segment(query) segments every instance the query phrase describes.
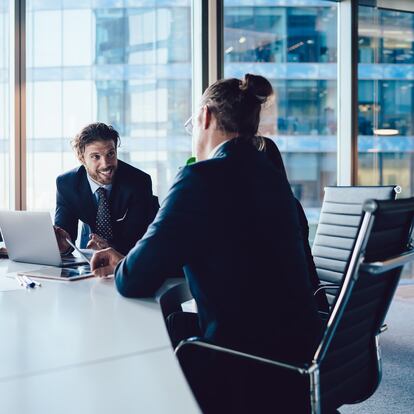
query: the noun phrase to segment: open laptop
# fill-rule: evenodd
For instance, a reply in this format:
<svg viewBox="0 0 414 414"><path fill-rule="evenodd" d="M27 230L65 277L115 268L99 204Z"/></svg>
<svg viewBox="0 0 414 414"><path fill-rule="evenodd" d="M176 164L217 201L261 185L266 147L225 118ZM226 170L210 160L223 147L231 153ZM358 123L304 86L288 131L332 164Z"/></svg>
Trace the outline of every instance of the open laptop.
<svg viewBox="0 0 414 414"><path fill-rule="evenodd" d="M73 256L65 257L61 257L50 216L49 212L8 211L0 211L0 228L4 242L6 246L9 258L14 261L62 267L69 267L86 264L85 259Z"/></svg>

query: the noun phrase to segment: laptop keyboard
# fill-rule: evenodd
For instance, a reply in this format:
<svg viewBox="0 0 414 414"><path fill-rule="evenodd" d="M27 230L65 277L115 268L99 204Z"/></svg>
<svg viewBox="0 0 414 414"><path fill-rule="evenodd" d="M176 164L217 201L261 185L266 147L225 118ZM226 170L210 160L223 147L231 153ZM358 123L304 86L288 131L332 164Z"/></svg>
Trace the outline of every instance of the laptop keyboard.
<svg viewBox="0 0 414 414"><path fill-rule="evenodd" d="M60 267L64 267L69 265L73 265L88 264L85 260L79 257L75 257L74 256L70 257L63 257L61 258L62 262Z"/></svg>

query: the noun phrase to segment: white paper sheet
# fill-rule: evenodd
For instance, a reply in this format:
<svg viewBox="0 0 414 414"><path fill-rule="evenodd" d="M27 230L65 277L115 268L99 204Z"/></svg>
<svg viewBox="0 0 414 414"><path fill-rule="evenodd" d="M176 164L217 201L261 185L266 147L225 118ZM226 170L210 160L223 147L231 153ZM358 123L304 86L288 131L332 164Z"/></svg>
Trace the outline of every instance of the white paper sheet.
<svg viewBox="0 0 414 414"><path fill-rule="evenodd" d="M181 307L184 312L196 313L198 312L197 307L197 305L194 299L189 300L181 304Z"/></svg>

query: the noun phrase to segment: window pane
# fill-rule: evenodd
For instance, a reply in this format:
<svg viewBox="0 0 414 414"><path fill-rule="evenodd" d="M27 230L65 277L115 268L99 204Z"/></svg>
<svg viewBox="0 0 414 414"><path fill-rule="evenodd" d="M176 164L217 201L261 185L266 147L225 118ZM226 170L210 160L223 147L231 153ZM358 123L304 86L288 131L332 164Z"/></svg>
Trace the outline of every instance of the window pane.
<svg viewBox="0 0 414 414"><path fill-rule="evenodd" d="M326 1L304 0L299 7L291 6L292 2L270 0L261 2L242 0L225 0L224 5L224 77L243 77L246 72L263 75L271 81L275 91L276 98L274 107L265 109L262 115L262 121L259 133L273 138L281 151L292 188L304 206L313 230L317 225L324 186L336 184L337 80L336 82L337 60L337 5Z"/></svg>
<svg viewBox="0 0 414 414"><path fill-rule="evenodd" d="M414 194L412 174L414 162L413 154L414 146L414 13L385 10L368 7L359 7L359 94L358 98L359 110L359 131L358 144L359 158L358 183L362 185L378 185L397 184L402 187L402 196L407 197Z"/></svg>
<svg viewBox="0 0 414 414"><path fill-rule="evenodd" d="M151 174L155 192L163 199L178 169L191 154L191 137L187 136L182 126L191 113L191 0L121 2L112 0L90 2L80 0L57 2L42 0L27 0L27 179L28 209L53 209L55 202L55 178L61 173L78 165L69 142L84 125L97 121L111 124L120 133L122 145L119 149L119 158Z"/></svg>
<svg viewBox="0 0 414 414"><path fill-rule="evenodd" d="M9 33L10 29L9 25L10 13L8 0L0 0L0 109L1 107L0 116L0 208L9 208L11 203L10 196L11 191L10 184L10 96L9 78L10 64L10 55L9 44L10 40Z"/></svg>
<svg viewBox="0 0 414 414"><path fill-rule="evenodd" d="M414 195L413 169L414 165L414 13L378 9L360 6L359 11L359 56L358 77L359 94L358 98L359 110L358 123L359 127L358 144L358 185L399 185L402 189L401 197L409 197ZM414 278L414 265L409 265L404 268L403 277Z"/></svg>

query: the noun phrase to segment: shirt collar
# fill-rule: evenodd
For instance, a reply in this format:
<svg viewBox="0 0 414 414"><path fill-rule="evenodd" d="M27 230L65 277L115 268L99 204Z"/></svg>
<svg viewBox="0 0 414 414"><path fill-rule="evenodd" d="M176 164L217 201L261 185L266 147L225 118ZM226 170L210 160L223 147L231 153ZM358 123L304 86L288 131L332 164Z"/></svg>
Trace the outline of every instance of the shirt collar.
<svg viewBox="0 0 414 414"><path fill-rule="evenodd" d="M98 183L89 176L89 174L87 174L87 178L90 185L91 190L93 194L101 187L105 189L109 194L112 188L112 184L104 185Z"/></svg>
<svg viewBox="0 0 414 414"><path fill-rule="evenodd" d="M214 157L218 151L226 142L230 141L230 139L224 141L219 144L211 151L210 152L207 158L208 159L210 159Z"/></svg>

